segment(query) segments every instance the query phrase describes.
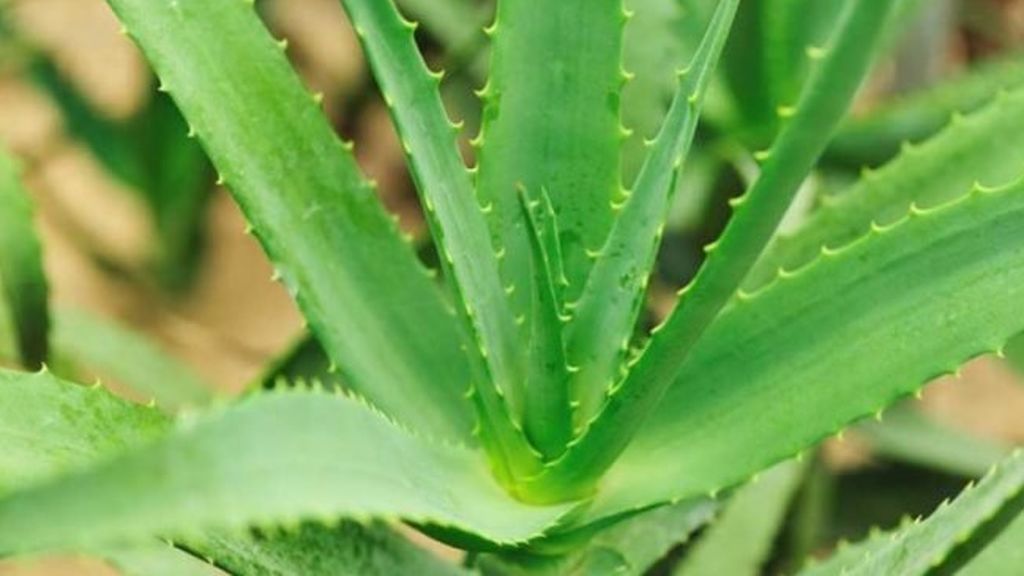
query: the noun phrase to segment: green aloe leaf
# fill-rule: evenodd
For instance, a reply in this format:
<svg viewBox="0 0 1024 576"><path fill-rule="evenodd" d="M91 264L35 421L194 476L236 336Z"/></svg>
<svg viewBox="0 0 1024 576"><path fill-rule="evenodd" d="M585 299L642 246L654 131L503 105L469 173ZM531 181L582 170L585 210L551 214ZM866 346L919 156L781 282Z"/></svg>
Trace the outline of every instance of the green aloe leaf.
<svg viewBox="0 0 1024 576"><path fill-rule="evenodd" d="M4 400L0 405L0 477L0 494L7 494L13 489L22 487L111 458L128 448L143 445L163 435L169 429L166 417L154 409L132 405L113 397L98 386L88 387L74 385L61 381L47 371L31 374L2 370L0 374L0 391Z"/></svg>
<svg viewBox="0 0 1024 576"><path fill-rule="evenodd" d="M800 572L802 576L896 574L911 576L929 573L934 567L938 566L962 543L969 540L978 529L1007 505L1011 505L1024 488L1024 455L1019 451L998 464L977 486L970 486L953 501L945 502L927 519L914 522L894 532L878 534L860 544L841 551L829 560Z"/></svg>
<svg viewBox="0 0 1024 576"><path fill-rule="evenodd" d="M553 207L546 193L532 194L524 189L520 193L521 208L529 230L533 275L534 279L530 287L533 293L533 312L536 316L530 324L532 331L530 342L527 374L524 430L533 443L548 459L559 455L572 436L570 401L568 384L569 368L566 361L562 330L563 320L561 292L566 282L561 265L557 223Z"/></svg>
<svg viewBox="0 0 1024 576"><path fill-rule="evenodd" d="M529 289L531 274L528 238L516 195L519 185L534 191L545 189L551 198L561 229L561 250L569 283L567 299L577 296L593 262L587 253L601 248L613 220L612 201L619 195L621 134L619 104L623 75L620 64L625 17L621 0L499 0L494 25L489 29L493 42L490 80L481 93L484 105L483 126L476 143L479 149L478 190L481 202L491 214L491 229L497 248L503 255L502 272L516 315L531 319Z"/></svg>
<svg viewBox="0 0 1024 576"><path fill-rule="evenodd" d="M813 67L813 58L808 59L806 54L816 52L827 43L830 31L840 19L845 2L808 2L801 0L762 0L743 5L737 20L737 32L726 53L723 78L731 90L732 108L725 110L726 114L709 114L716 124L753 147L764 147L785 123L776 110L793 106L800 94L801 89ZM872 49L878 54L886 52L927 3L923 0L900 0L886 26L877 29L882 35Z"/></svg>
<svg viewBox="0 0 1024 576"><path fill-rule="evenodd" d="M241 536L206 534L199 540L191 540L178 544L193 554L208 558L229 573L250 576L324 575L355 576L390 576L398 574L414 574L418 576L468 576L469 572L439 558L419 547L382 522L361 523L345 521L333 526L305 524L297 529Z"/></svg>
<svg viewBox="0 0 1024 576"><path fill-rule="evenodd" d="M580 576L606 574L616 574L622 576L645 574L674 548L687 542L698 530L712 521L719 506L714 500L701 499L694 502L686 502L641 513L595 533L587 532L584 544L571 552L561 555L535 555L514 552L501 556L484 556L478 563L486 575L515 576Z"/></svg>
<svg viewBox="0 0 1024 576"><path fill-rule="evenodd" d="M952 114L970 112L981 107L1002 90L1011 90L1024 84L1024 53L1019 52L995 58L972 67L965 72L933 87L901 97L881 105L865 115L849 119L837 133L827 152L826 159L831 162L855 166L880 164L898 153L903 142L915 142L923 140L941 129Z"/></svg>
<svg viewBox="0 0 1024 576"><path fill-rule="evenodd" d="M829 30L834 27L842 11L843 2L806 2L802 0L766 0L755 4L759 12L759 33L762 44L754 57L759 57L764 70L764 78L771 97L761 104L767 108L761 112L769 121L773 120L772 107L785 106L795 101L810 69L806 53L827 42ZM885 50L911 24L921 11L924 0L902 0L896 8L896 12L888 23L885 35L879 48Z"/></svg>
<svg viewBox="0 0 1024 576"><path fill-rule="evenodd" d="M988 522L963 545L954 552L953 556L936 571L936 575L957 574L961 576L1015 576L1024 564L1024 547L1020 546L1024 538L1024 493L1019 494L1001 510L999 514Z"/></svg>
<svg viewBox="0 0 1024 576"><path fill-rule="evenodd" d="M797 190L823 150L832 131L846 111L872 61L873 45L881 39L885 25L898 2L870 0L849 1L839 26L807 84L803 96L795 108L782 113L790 118L771 150L759 179L737 204L737 210L720 239L708 249L709 254L692 284L684 290L674 311L654 333L647 346L630 367L628 375L612 388L603 406L578 441L534 483L539 498L561 498L592 488L603 471L614 463L646 419L656 409L683 366L692 348L735 292L779 224Z"/></svg>
<svg viewBox="0 0 1024 576"><path fill-rule="evenodd" d="M296 391L258 394L218 413L185 417L163 438L104 463L15 491L0 499L0 555L54 549L88 549L112 543L144 542L154 536L201 540L205 532L299 524L304 521L330 522L348 518L395 518L469 535L478 543L520 544L549 530L570 507L531 507L513 500L494 480L482 455L464 448L428 442L398 427L360 403L337 394ZM24 381L24 376L5 373L6 380ZM125 411L122 401L103 400Z"/></svg>
<svg viewBox="0 0 1024 576"><path fill-rule="evenodd" d="M954 198L973 182L994 186L1006 183L1024 174L1024 89L998 93L989 103L967 116L954 115L945 129L919 145L904 146L902 154L876 171L866 171L858 183L838 196L826 198L824 206L793 232L776 236L745 281L745 289L752 290L775 277L779 269L794 270L817 257L823 246L835 249L863 235L874 225L886 225L901 217L912 203L926 208ZM1016 337L1006 345L1005 354L1011 361L1024 355L1017 352L1024 340ZM1009 62L998 67L1002 71L997 76L1007 83L1020 65ZM992 89L995 85L990 79L985 85Z"/></svg>
<svg viewBox="0 0 1024 576"><path fill-rule="evenodd" d="M785 462L767 471L751 483L739 489L731 496L717 519L692 546L683 560L673 572L673 576L711 576L727 574L733 576L756 576L761 573L762 567L770 557L772 547L781 528L791 501L803 476L804 465L796 462Z"/></svg>
<svg viewBox="0 0 1024 576"><path fill-rule="evenodd" d="M123 576L224 576L225 572L219 570L210 563L185 553L171 545L161 542L116 548L110 548L98 553Z"/></svg>
<svg viewBox="0 0 1024 576"><path fill-rule="evenodd" d="M991 187L1007 184L1024 174L1024 89L1000 95L990 104L968 117L955 116L944 131L920 145L906 147L901 155L877 171L869 171L850 189L826 200L824 206L815 212L796 231L781 234L773 240L745 282L745 289L752 290L774 278L780 268L791 272L818 257L823 246L836 249L864 235L873 226L885 226L903 217L912 204L927 208L956 198L975 182Z"/></svg>
<svg viewBox="0 0 1024 576"><path fill-rule="evenodd" d="M649 277L664 230L664 224L676 183L676 176L683 166L695 134L704 96L729 32L739 0L728 0L719 4L703 40L686 73L681 75L671 108L640 172L633 190L625 202L578 301L572 305L573 314L566 331L569 364L578 367L572 378L573 398L579 405L575 415L577 425L581 427L595 416L611 386L619 376L619 366L628 348L637 318L643 309Z"/></svg>
<svg viewBox="0 0 1024 576"><path fill-rule="evenodd" d="M0 284L5 312L3 316L10 325L15 346L21 363L28 368L39 368L47 358L49 322L48 300L49 290L42 263L42 250L33 225L34 211L30 197L22 186L15 160L0 149ZM7 335L0 334L0 339L5 339Z"/></svg>
<svg viewBox="0 0 1024 576"><path fill-rule="evenodd" d="M472 407L462 396L472 380L455 321L434 284L381 205L371 185L362 179L351 153L334 134L313 97L300 83L280 48L261 23L250 2L111 0L110 4L143 51L208 152L226 185L230 188L278 271L277 275L295 297L313 329L354 390L398 420L428 435L471 443Z"/></svg>
<svg viewBox="0 0 1024 576"><path fill-rule="evenodd" d="M169 419L152 408L130 404L111 395L99 387L84 387L61 381L47 372L31 374L0 371L0 392L5 400L0 405L0 497L26 487L112 459L124 451L148 445L171 429ZM428 574L456 574L455 570L437 561L377 523L365 526L345 521L334 528L312 525L303 526L298 532L268 536L206 532L176 544L237 574L295 574L334 573L351 567L377 570L379 574L392 574L400 567ZM98 546L79 550L101 556L131 574L193 574L209 568L183 552L176 551L162 543L145 540L134 546Z"/></svg>
<svg viewBox="0 0 1024 576"><path fill-rule="evenodd" d="M645 141L655 137L664 120L677 84L675 71L691 57L683 38L686 29L683 20L695 18L676 0L626 0L625 5L632 15L626 24L623 45L623 67L631 76L622 93L622 121L633 132L623 145L623 173L625 182L633 182L648 153Z"/></svg>
<svg viewBox="0 0 1024 576"><path fill-rule="evenodd" d="M763 146L780 127L782 120L776 112L779 107L794 105L800 94L801 85L814 62L807 58L807 51L825 44L843 9L843 2L803 2L799 0L764 0L743 4L737 18L737 31L726 53L723 69L723 78L731 90L738 117L731 120L730 128L746 139L753 139Z"/></svg>
<svg viewBox="0 0 1024 576"><path fill-rule="evenodd" d="M486 364L488 379L480 369L476 374L475 391L484 412L485 435L493 434L513 473L521 473L535 460L517 424L523 414L523 367L519 331L505 294L484 214L477 202L470 176L457 147L458 128L448 118L438 91L441 75L431 73L426 67L413 38L414 25L403 20L390 0L342 0L366 52L403 143L431 229L461 313L478 343L478 350L473 350L480 365Z"/></svg>
<svg viewBox="0 0 1024 576"><path fill-rule="evenodd" d="M111 379L147 399L152 399L160 408L173 412L189 406L195 407L207 404L213 397L215 388L190 368L172 357L142 336L101 317L81 310L60 309L55 314L53 344L61 360L71 361L75 368L102 379Z"/></svg>
<svg viewBox="0 0 1024 576"><path fill-rule="evenodd" d="M168 429L166 417L151 408L131 405L113 397L98 386L86 387L62 382L46 371L33 374L0 371L0 391L4 399L0 407L0 498L17 489L112 458L127 448L143 445L163 434ZM159 543L147 543L138 548L127 549L119 547L89 550L124 568L127 574L196 574L206 567L184 554Z"/></svg>
<svg viewBox="0 0 1024 576"><path fill-rule="evenodd" d="M926 213L918 209L889 229L877 229L839 252L828 252L813 264L784 277L755 294L734 299L686 361L677 380L636 439L602 481L601 490L588 514L595 518L657 501L669 501L724 489L840 430L856 419L872 415L941 374L955 372L967 359L995 350L1024 327L1024 320L1016 312L1023 299L1024 240L1019 224L1024 215L1024 182L995 191L979 190Z"/></svg>

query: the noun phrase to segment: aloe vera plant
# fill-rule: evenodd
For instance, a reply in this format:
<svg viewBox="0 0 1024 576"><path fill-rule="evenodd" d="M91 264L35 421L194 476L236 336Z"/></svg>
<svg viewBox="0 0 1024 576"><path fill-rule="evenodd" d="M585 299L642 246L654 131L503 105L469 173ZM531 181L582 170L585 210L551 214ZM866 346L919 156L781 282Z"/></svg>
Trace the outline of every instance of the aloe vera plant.
<svg viewBox="0 0 1024 576"><path fill-rule="evenodd" d="M27 39L7 17L15 9L7 3L0 4L0 51L9 57L11 68L24 70L26 76L46 93L59 110L68 134L84 145L109 175L139 196L151 217L154 234L153 256L148 263L161 287L180 290L186 287L194 276L202 233L202 218L213 183L212 170L199 145L186 137L187 127L169 98L152 88L140 109L126 119L112 119L99 109L64 75L54 59ZM96 248L91 255L102 261L107 268L134 275L139 273Z"/></svg>
<svg viewBox="0 0 1024 576"><path fill-rule="evenodd" d="M100 554L130 573L157 566L189 573L207 569L196 558L231 574L358 573L642 573L718 513L721 520L699 536L676 573L757 573L803 472L799 456L816 443L885 408L975 356L1000 350L1024 325L1017 312L1024 297L1024 186L1018 180L1021 147L996 145L1022 135L1022 92L1010 92L874 173L787 235L775 234L791 202L838 130L902 3L896 0L847 0L822 43L806 47L806 81L778 87L774 143L756 154L760 174L731 204L735 213L667 317L650 332L641 323L651 269L740 0L718 1L690 61L676 79L670 106L623 188L623 150L630 135L622 125L624 7L622 0L498 0L491 38L491 63L473 165L467 166L438 89L444 74L427 69L415 43L416 25L404 19L391 0L342 0L398 130L441 264L440 274L424 267L357 167L351 145L338 139L288 64L283 43L269 36L249 0L108 0L228 186L330 361L324 374L341 385L295 379L232 401L212 401L186 372L171 372L188 383L146 382L145 370L121 370L159 403L140 406L43 371L0 371L0 556L71 550ZM1024 478L1024 457L1008 454L986 478L928 519L842 550L808 572L922 574L933 568L969 571L1012 561ZM7 289L25 367L46 358L45 282ZM75 316L58 316L54 345L99 364L121 361L98 346L75 345L75 335L101 333L124 350L131 345ZM39 278L38 253L29 231L3 236L1 279ZM396 535L387 521L402 521L429 536L472 553L462 567L445 564ZM0 173L0 194L19 195L17 180Z"/></svg>

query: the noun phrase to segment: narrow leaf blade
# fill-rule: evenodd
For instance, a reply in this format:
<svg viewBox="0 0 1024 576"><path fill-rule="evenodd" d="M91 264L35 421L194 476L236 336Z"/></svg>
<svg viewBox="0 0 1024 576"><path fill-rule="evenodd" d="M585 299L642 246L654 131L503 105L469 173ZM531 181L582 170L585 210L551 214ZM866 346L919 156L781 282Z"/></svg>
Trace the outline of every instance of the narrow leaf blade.
<svg viewBox="0 0 1024 576"><path fill-rule="evenodd" d="M567 344L570 364L579 367L572 380L574 400L580 404L575 418L581 427L596 414L611 385L619 376L619 364L624 358L637 319L645 301L647 285L664 229L667 213L676 184L676 176L683 166L695 134L704 97L727 38L739 1L727 0L719 4L702 42L687 71L682 74L671 107L640 171L637 181L596 261L567 328Z"/></svg>
<svg viewBox="0 0 1024 576"><path fill-rule="evenodd" d="M822 152L833 129L845 113L873 59L872 46L881 39L883 30L898 1L859 0L846 4L846 11L829 47L811 77L788 125L781 133L760 176L740 205L672 314L656 332L625 378L611 390L601 409L578 442L536 481L539 493L554 499L592 490L602 472L612 465L663 398L685 362L687 356L726 303L730 300L774 232L801 183Z"/></svg>
<svg viewBox="0 0 1024 576"><path fill-rule="evenodd" d="M22 187L14 159L0 150L0 283L7 319L10 323L21 364L29 368L38 369L47 358L49 330L48 285L43 268L41 247L33 225L33 208L27 191Z"/></svg>
<svg viewBox="0 0 1024 576"><path fill-rule="evenodd" d="M568 374L562 331L562 303L559 289L564 287L558 248L557 226L553 208L547 194L532 195L524 189L520 190L520 202L529 233L533 276L530 287L534 293L533 319L526 376L525 432L539 451L549 458L559 455L572 437Z"/></svg>
<svg viewBox="0 0 1024 576"><path fill-rule="evenodd" d="M561 226L561 247L569 283L568 298L578 294L592 263L587 253L602 245L613 220L611 204L620 190L620 146L619 101L623 75L620 67L624 18L621 0L565 0L554 3L543 0L500 0L491 33L493 44L490 81L481 92L484 104L483 127L478 138L479 154L478 190L483 204L492 208L491 228L499 250L504 250L503 279L516 290L512 295L515 314L530 318L528 290L530 271L528 238L516 198L516 188L521 185L530 190L545 189L549 193Z"/></svg>
<svg viewBox="0 0 1024 576"><path fill-rule="evenodd" d="M431 229L468 332L474 335L478 345L470 350L479 365L486 365L488 370L478 370L474 384L485 411L484 425L494 427L494 434L514 471L532 463L533 455L513 421L522 419L523 360L519 331L509 308L484 214L477 202L470 177L456 145L458 130L447 117L439 92L440 76L429 73L412 37L415 26L403 20L391 0L342 0L368 56L403 143Z"/></svg>
<svg viewBox="0 0 1024 576"><path fill-rule="evenodd" d="M673 576L712 576L720 574L739 576L756 576L762 572L762 567L770 557L772 546L782 526L791 501L803 475L803 465L793 462L786 462L767 471L749 484L737 490L724 506L722 512L689 551L684 559L673 572Z"/></svg>
<svg viewBox="0 0 1024 576"><path fill-rule="evenodd" d="M143 51L197 135L241 207L278 271L277 275L294 296L312 328L355 390L392 416L432 436L471 443L472 409L462 395L472 380L454 318L434 284L381 205L372 186L362 179L352 155L333 133L312 95L304 89L278 46L261 23L250 2L110 0L112 7Z"/></svg>
<svg viewBox="0 0 1024 576"><path fill-rule="evenodd" d="M660 0L626 0L625 5L632 15L625 27L623 47L623 66L632 76L623 89L622 119L624 124L633 132L623 146L623 171L625 183L634 181L648 153L645 141L654 138L663 122L677 84L675 70L691 57L683 38L688 28L683 20L696 17L684 9L681 2L664 2Z"/></svg>

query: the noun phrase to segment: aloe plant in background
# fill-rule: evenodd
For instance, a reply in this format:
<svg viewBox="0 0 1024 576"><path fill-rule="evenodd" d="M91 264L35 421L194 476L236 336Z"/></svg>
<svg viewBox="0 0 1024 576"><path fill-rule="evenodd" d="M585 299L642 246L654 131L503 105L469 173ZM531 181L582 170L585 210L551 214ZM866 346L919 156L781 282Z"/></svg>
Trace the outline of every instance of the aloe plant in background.
<svg viewBox="0 0 1024 576"><path fill-rule="evenodd" d="M11 20L9 3L3 1L0 5L0 49L4 54L5 73L14 73L19 70L48 96L60 112L68 134L85 146L103 169L118 182L139 195L152 219L155 240L147 272L164 289L179 291L188 286L194 274L202 240L203 213L213 187L215 175L200 146L193 140L186 138L187 126L169 98L153 89L148 92L141 108L125 119L113 119L95 106L64 74L53 58L32 44ZM95 248L92 253L107 269L138 276L137 272Z"/></svg>
<svg viewBox="0 0 1024 576"><path fill-rule="evenodd" d="M777 133L750 188L732 202L735 213L667 318L649 333L639 323L665 222L739 1L720 1L628 190L622 188L623 30L627 17L620 0L500 1L489 33L492 53L473 168L467 168L438 91L442 75L425 68L409 24L388 0L343 0L398 129L441 262L440 277L420 263L322 114L247 0L109 0L220 173L326 352L343 389L336 394L315 383L252 392L240 400L198 405L173 417L42 372L0 372L0 556L78 550L103 555L128 572L152 565L194 574L198 556L228 573L642 573L719 513L674 570L679 574L758 572L803 471L798 455L861 418L873 415L972 357L995 351L1024 327L1018 315L1024 282L1024 187L1017 181L1020 147L996 145L1024 121L1021 92L1010 92L864 179L786 237L774 234L798 189L829 145L902 3L870 0L845 1L823 44L809 47L808 76L790 100L775 106ZM1024 479L1024 459L1016 453L932 517L840 551L807 571L918 574L933 569L1012 573ZM430 536L472 553L461 568L444 564L393 533L381 520L401 520ZM38 249L1 271L5 282L36 269ZM19 327L40 322L47 312L38 305L11 316ZM32 238L25 232L1 239L15 246ZM44 351L45 329L27 335Z"/></svg>

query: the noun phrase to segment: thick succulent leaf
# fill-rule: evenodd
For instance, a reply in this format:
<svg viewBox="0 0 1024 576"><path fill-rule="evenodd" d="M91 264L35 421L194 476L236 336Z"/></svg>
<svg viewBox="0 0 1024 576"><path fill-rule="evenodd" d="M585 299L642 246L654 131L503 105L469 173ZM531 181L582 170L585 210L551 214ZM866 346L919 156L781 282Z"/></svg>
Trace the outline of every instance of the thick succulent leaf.
<svg viewBox="0 0 1024 576"><path fill-rule="evenodd" d="M683 10L679 39L682 43L682 60L677 62L675 67L679 67L679 62L686 62L697 50L718 3L705 0L676 0ZM725 71L723 70L713 78L708 90L709 94L702 112L702 117L709 126L717 130L727 130L734 127L739 116L734 98L725 79ZM730 42L725 48L727 54L730 44L741 41L738 34L733 33ZM734 19L734 32L737 25ZM739 7L742 11L743 4Z"/></svg>
<svg viewBox="0 0 1024 576"><path fill-rule="evenodd" d="M104 380L110 379L146 399L152 399L161 408L172 412L188 406L199 406L207 403L213 396L214 388L188 366L170 356L144 337L99 316L80 310L61 309L55 313L53 345L62 361L70 361L76 369Z"/></svg>
<svg viewBox="0 0 1024 576"><path fill-rule="evenodd" d="M824 206L815 212L796 231L781 234L773 240L746 280L744 289L753 290L774 278L778 269L795 270L818 256L822 247L838 248L862 236L874 225L886 226L903 217L912 204L923 207L934 206L958 197L975 182L991 187L1008 184L1024 173L1024 89L1002 94L981 110L967 117L956 116L944 131L921 145L906 147L900 156L877 171L867 171L858 183L839 195L828 198Z"/></svg>
<svg viewBox="0 0 1024 576"><path fill-rule="evenodd" d="M639 576L645 574L674 548L687 542L696 531L712 520L719 505L710 499L695 501L658 508L621 521L586 538L586 542L579 548L563 555L535 555L511 553L504 556L484 556L478 563L485 574L507 576L577 576L610 574Z"/></svg>
<svg viewBox="0 0 1024 576"><path fill-rule="evenodd" d="M634 188L621 211L587 281L581 297L573 306L572 318L566 329L568 362L578 368L572 379L572 395L578 406L574 415L580 427L594 417L613 382L620 377L619 368L628 348L637 318L643 308L648 282L664 229L664 224L676 184L675 178L684 163L694 137L707 88L728 35L739 0L728 0L719 4L702 42L686 73L682 75L669 112L641 170Z"/></svg>
<svg viewBox="0 0 1024 576"><path fill-rule="evenodd" d="M796 192L821 153L831 133L844 114L871 63L875 45L898 1L859 0L848 2L841 23L808 82L799 104L772 148L758 180L737 204L738 208L720 239L708 249L709 255L666 322L655 331L646 348L631 366L628 375L611 389L603 405L577 443L571 446L565 455L535 481L539 498L558 498L592 488L603 471L613 464L651 413L659 407L667 389L677 377L689 353L724 306L729 301L777 227Z"/></svg>
<svg viewBox="0 0 1024 576"><path fill-rule="evenodd" d="M623 174L625 182L633 182L648 153L645 141L655 137L664 120L677 84L675 71L688 60L692 52L687 49L680 30L685 30L682 20L695 18L676 0L625 0L625 7L633 14L626 24L623 43L623 67L631 76L622 93L622 123L631 130L631 135L623 144Z"/></svg>
<svg viewBox="0 0 1024 576"><path fill-rule="evenodd" d="M168 428L167 418L151 408L131 405L110 395L99 387L85 387L62 382L46 371L32 374L0 370L0 462L0 497L18 489L111 458L128 448L142 445L162 435ZM147 543L136 549L112 548L89 550L124 567L127 574L199 574L195 560L162 544Z"/></svg>
<svg viewBox="0 0 1024 576"><path fill-rule="evenodd" d="M875 230L839 252L828 252L812 265L784 277L754 295L735 299L716 321L687 360L677 380L631 446L604 479L590 515L598 517L639 506L712 492L740 482L755 472L845 428L852 421L875 413L939 375L955 371L967 359L998 349L1006 339L1024 329L1024 320L1016 312L1024 301L1024 239L1020 224L1024 215L1024 182L993 192L977 190L959 200L925 213L917 209L893 228Z"/></svg>
<svg viewBox="0 0 1024 576"><path fill-rule="evenodd" d="M903 142L922 140L940 130L954 112L966 113L981 107L1000 91L1012 89L1024 84L1024 53L1018 52L988 61L931 88L905 96L884 104L863 116L851 118L838 131L827 152L827 159L832 162L855 166L880 164L898 153Z"/></svg>
<svg viewBox="0 0 1024 576"><path fill-rule="evenodd" d="M845 2L807 2L800 0L761 0L742 4L737 19L737 31L726 50L722 76L734 102L733 117L711 117L715 120L723 119L727 121L723 127L749 144L758 147L767 145L785 120L776 113L780 107L793 107L800 95L801 86L812 67L814 58L808 58L808 52L825 45L843 10ZM704 0L705 5L713 4Z"/></svg>
<svg viewBox="0 0 1024 576"><path fill-rule="evenodd" d="M772 547L781 528L791 501L803 475L803 466L796 462L786 462L767 471L732 495L719 516L688 551L686 556L673 572L674 576L695 576L728 574L732 576L756 576L761 573L761 568L770 557Z"/></svg>
<svg viewBox="0 0 1024 576"><path fill-rule="evenodd" d="M535 447L547 458L558 456L572 437L570 402L568 382L569 371L565 356L562 328L563 321L561 291L565 283L558 243L558 227L549 197L542 191L536 195L522 189L520 201L529 232L533 277L530 287L533 295L535 317L531 323L531 333L526 377L524 430Z"/></svg>
<svg viewBox="0 0 1024 576"><path fill-rule="evenodd" d="M152 409L118 400L99 387L83 387L58 380L47 372L32 374L2 371L0 375L0 484L0 496L94 464L110 460L124 451L146 445L167 433L171 425L167 417ZM338 527L306 526L296 533L270 536L231 535L209 531L177 544L237 574L297 574L336 573L349 567L378 568L381 574L397 573L389 568L405 566L431 574L455 574L382 526L342 523ZM175 551L164 544L145 540L134 546L94 546L84 551L104 557L130 574L194 574L208 568L181 551Z"/></svg>
<svg viewBox="0 0 1024 576"><path fill-rule="evenodd" d="M336 138L314 99L304 88L249 2L208 2L204 0L111 0L110 4L143 51L192 126L259 237L283 281L352 387L388 414L423 433L471 443L472 409L463 395L471 380L455 321L434 284L381 205L371 186L361 178L351 152Z"/></svg>
<svg viewBox="0 0 1024 576"><path fill-rule="evenodd" d="M825 205L792 233L779 235L773 240L745 282L745 288L750 290L771 280L781 269L794 270L817 257L822 247L837 248L863 235L871 226L888 224L902 216L911 204L932 206L956 197L970 183L979 182L987 186L995 186L1011 181L1024 172L1024 90L1019 87L1009 92L1001 92L979 110L965 117L954 114L950 123L943 131L918 146L905 146L901 155L877 171L867 171L857 184L838 196L827 199ZM1023 338L1014 338L1005 348L1005 355L1012 362L1018 357L1024 357ZM999 67L1008 78L1021 66L1010 61ZM994 90L995 84L984 84Z"/></svg>
<svg viewBox="0 0 1024 576"><path fill-rule="evenodd" d="M881 533L880 527L897 527L929 514L944 500L957 493L963 488L965 481L962 477L954 477L918 467L910 467L892 463L884 466L866 467L834 478L828 526L823 526L816 546L791 562L792 567L803 567L811 556L824 557L815 553L821 551L822 547L834 545L838 553L849 545L848 538Z"/></svg>
<svg viewBox="0 0 1024 576"><path fill-rule="evenodd" d="M573 299L578 294L592 263L587 252L601 248L613 220L612 202L620 190L620 147L619 101L623 75L620 64L625 17L621 0L500 0L491 33L493 41L490 81L480 93L484 103L483 126L477 141L479 163L478 190L481 201L491 213L491 228L498 250L503 253L502 271L516 314L529 319L530 253L525 225L516 197L518 185L530 190L546 190L550 196L561 228L561 245L569 286L566 298Z"/></svg>
<svg viewBox="0 0 1024 576"><path fill-rule="evenodd" d="M48 348L49 314L48 307L48 286L42 264L42 251L33 224L34 212L29 195L21 185L19 172L14 159L0 149L0 288L3 300L0 305L6 309L3 316L10 325L12 335L0 334L0 341L12 337L21 363L28 368L38 368L46 360Z"/></svg>
<svg viewBox="0 0 1024 576"><path fill-rule="evenodd" d="M330 575L349 576L390 576L400 574L414 574L418 576L468 576L469 573L419 547L381 522L359 523L346 521L333 526L306 524L294 531L276 532L268 535L258 534L242 536L204 535L202 539L177 544L193 553L210 559L229 573L250 576Z"/></svg>
<svg viewBox="0 0 1024 576"><path fill-rule="evenodd" d="M102 557L123 576L223 576L227 574L208 562L186 553L166 543L154 541L154 543L123 547L113 547L97 552Z"/></svg>
<svg viewBox="0 0 1024 576"><path fill-rule="evenodd" d="M480 367L475 378L476 395L485 412L482 423L497 440L496 450L503 451L514 474L535 459L513 419L521 420L523 411L523 357L518 330L499 273L498 260L492 248L486 219L477 201L470 177L456 144L458 129L447 117L438 88L441 76L430 73L417 49L413 35L415 26L403 20L391 0L342 0L367 55L402 140L432 234L442 256L443 265L469 333L475 334L479 349L470 350Z"/></svg>
<svg viewBox="0 0 1024 576"><path fill-rule="evenodd" d="M107 544L143 541L156 535L187 540L213 531L296 524L306 520L329 521L346 518L397 518L467 534L481 542L519 544L544 533L570 508L527 506L511 498L493 479L483 456L461 447L431 443L402 430L365 406L340 394L286 391L255 395L218 413L183 418L175 429L160 440L89 469L16 491L0 499L0 555L54 549L84 549Z"/></svg>
<svg viewBox="0 0 1024 576"><path fill-rule="evenodd" d="M876 454L901 461L968 477L981 477L997 462L1010 452L1010 447L994 441L984 439L944 426L909 406L902 406L887 413L881 421L866 422L857 428L857 432L868 441Z"/></svg>
<svg viewBox="0 0 1024 576"><path fill-rule="evenodd" d="M969 487L953 501L944 503L926 520L914 522L892 533L878 535L840 552L829 560L800 572L802 576L896 574L911 576L929 573L932 568L941 564L954 549L966 540L1024 489L1024 454L1019 451L1000 463L976 486Z"/></svg>
<svg viewBox="0 0 1024 576"><path fill-rule="evenodd" d="M80 469L98 461L111 458L128 448L142 445L164 434L168 428L166 417L154 409L131 405L112 396L98 387L77 386L61 381L46 371L33 374L0 370L0 456L0 495L65 472Z"/></svg>
<svg viewBox="0 0 1024 576"><path fill-rule="evenodd" d="M1014 576L1019 574L1024 564L1024 546L1020 546L1024 539L1024 492L1019 494L993 519L986 524L963 545L955 551L951 559L936 571L937 576L955 573L961 576Z"/></svg>

